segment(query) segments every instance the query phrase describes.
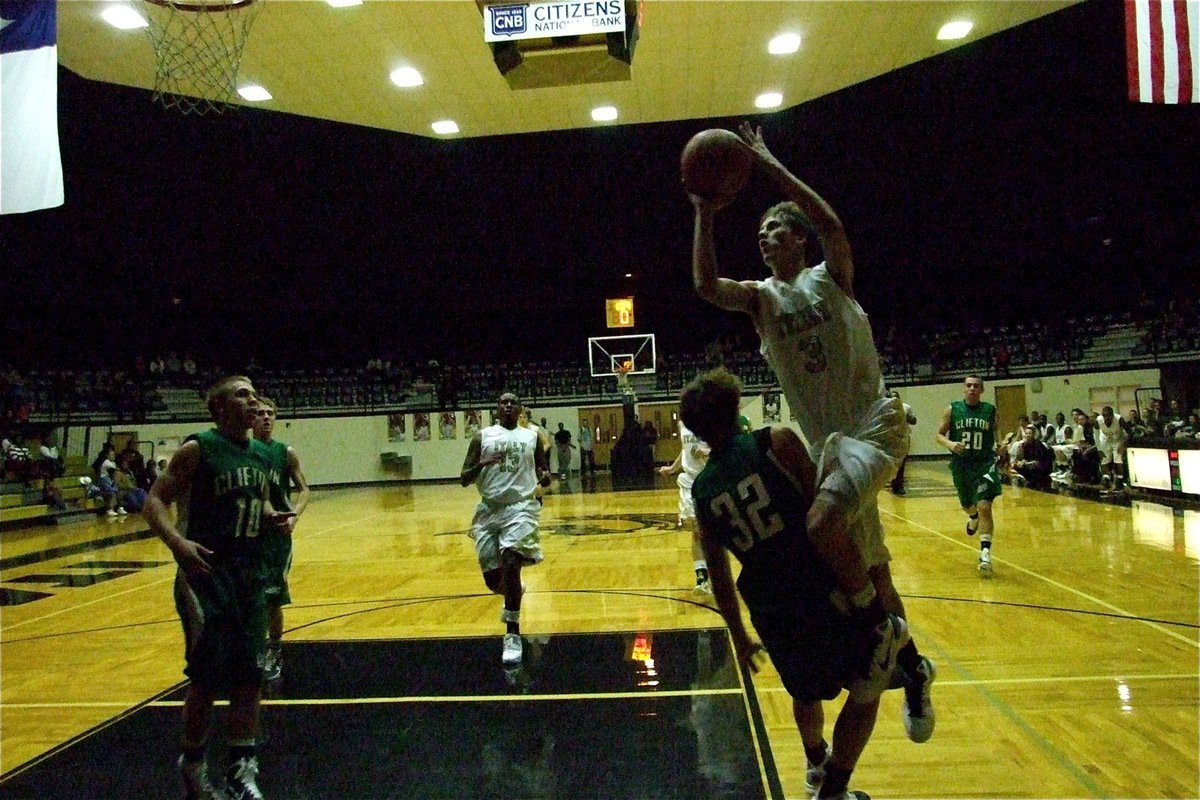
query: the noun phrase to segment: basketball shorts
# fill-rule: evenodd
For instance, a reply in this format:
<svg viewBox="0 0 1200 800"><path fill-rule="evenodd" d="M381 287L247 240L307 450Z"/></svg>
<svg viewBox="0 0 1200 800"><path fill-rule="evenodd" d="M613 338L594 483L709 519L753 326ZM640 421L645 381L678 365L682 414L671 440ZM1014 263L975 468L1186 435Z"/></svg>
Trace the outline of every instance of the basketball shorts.
<svg viewBox="0 0 1200 800"><path fill-rule="evenodd" d="M236 560L215 563L211 558L212 572L188 578L181 568L177 571L174 589L175 604L183 626L186 649L185 673L195 684L217 691L227 691L232 687L255 685L261 682L267 627L267 619L262 566L256 559Z"/></svg>
<svg viewBox="0 0 1200 800"><path fill-rule="evenodd" d="M538 528L541 506L534 498L507 505L496 505L483 502L478 503L472 523L470 535L474 542L481 571L485 573L501 567L500 556L503 551L514 550L528 565L539 563L543 558Z"/></svg>
<svg viewBox="0 0 1200 800"><path fill-rule="evenodd" d="M268 606L277 607L289 605L291 601L288 577L292 561L292 539L291 535L264 534L261 546L267 571L266 578L265 593Z"/></svg>
<svg viewBox="0 0 1200 800"><path fill-rule="evenodd" d="M877 494L893 478L909 450L909 428L902 402L896 398L884 397L876 401L865 416L846 431L830 434L821 445L818 452L812 454L817 467L817 491L828 491L840 499L844 507L850 510L850 534L862 552L869 567L887 563L892 559L885 543L877 502Z"/></svg>
<svg viewBox="0 0 1200 800"><path fill-rule="evenodd" d="M678 509L678 518L681 523L696 519L696 513L692 493L692 487L694 483L694 477L686 473L681 473L677 478L677 483L679 494Z"/></svg>
<svg viewBox="0 0 1200 800"><path fill-rule="evenodd" d="M777 611L767 614L751 614L751 620L777 671L785 688L794 699L803 702L827 701L835 698L859 676L861 659L849 620L834 613L813 613L798 608L792 613Z"/></svg>
<svg viewBox="0 0 1200 800"><path fill-rule="evenodd" d="M1103 437L1097 437L1098 441L1097 445L1097 449L1101 456L1101 464L1106 466L1114 463L1120 465L1124 463L1124 446L1121 444L1117 444Z"/></svg>
<svg viewBox="0 0 1200 800"><path fill-rule="evenodd" d="M962 508L967 509L975 507L979 502L990 501L1003 493L999 473L993 461L978 465L960 465L951 460L950 467L955 488Z"/></svg>

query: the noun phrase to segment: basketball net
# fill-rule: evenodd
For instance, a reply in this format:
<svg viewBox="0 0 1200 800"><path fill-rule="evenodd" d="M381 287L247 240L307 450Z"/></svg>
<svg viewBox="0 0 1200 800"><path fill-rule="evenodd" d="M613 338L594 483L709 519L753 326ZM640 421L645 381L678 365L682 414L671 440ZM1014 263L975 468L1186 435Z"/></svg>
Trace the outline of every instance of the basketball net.
<svg viewBox="0 0 1200 800"><path fill-rule="evenodd" d="M143 0L149 24L148 33L156 56L156 72L153 98L167 108L175 108L186 114L222 113L232 102L237 87L236 81L243 50L251 25L259 10L262 0Z"/></svg>
<svg viewBox="0 0 1200 800"><path fill-rule="evenodd" d="M614 373L616 376L618 392L622 394L633 394L633 389L629 386L628 377L633 368L633 362L625 362L625 363L614 366Z"/></svg>

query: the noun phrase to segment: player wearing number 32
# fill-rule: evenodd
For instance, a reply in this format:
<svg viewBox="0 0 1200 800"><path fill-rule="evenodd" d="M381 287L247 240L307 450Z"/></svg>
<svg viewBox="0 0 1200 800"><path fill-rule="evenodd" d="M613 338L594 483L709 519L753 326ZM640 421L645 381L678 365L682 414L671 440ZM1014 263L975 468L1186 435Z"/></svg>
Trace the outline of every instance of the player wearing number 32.
<svg viewBox="0 0 1200 800"><path fill-rule="evenodd" d="M828 536L847 530L866 559L873 584L888 612L907 619L902 600L894 585L876 495L895 474L909 447L908 425L901 401L887 395L868 319L854 296L851 250L841 221L825 200L792 173L768 150L760 131L743 122L738 132L759 169L787 199L765 211L758 228L759 253L772 275L765 280L737 281L719 277L714 236L715 213L728 204L728 198L710 200L694 195L693 281L699 296L723 309L745 312L752 319L761 339L761 350L775 374L807 444L811 459L818 467L809 528ZM911 641L899 655L906 698L901 717L910 740L923 743L932 735L935 719L929 690L936 674L932 661L920 655ZM807 267L805 247L810 231L817 237L826 260L814 267Z"/></svg>
<svg viewBox="0 0 1200 800"><path fill-rule="evenodd" d="M752 622L793 701L793 711L807 757L806 789L818 797L857 800L868 796L848 789L849 778L872 733L882 692L888 687L900 648L907 640L906 624L900 617L886 613L869 577L865 559L845 528L811 527L816 468L795 431L779 425L741 434L736 427L741 383L721 367L696 378L680 395L681 421L711 446L709 462L694 481L692 492L714 597L731 634L740 663L754 669L758 645L751 640L742 621L737 591L749 610ZM824 736L823 701L834 700L844 688L850 692L833 729L832 754ZM732 552L742 565L735 589L727 552Z"/></svg>
<svg viewBox="0 0 1200 800"><path fill-rule="evenodd" d="M968 375L964 381L964 400L955 401L945 409L936 441L951 452L950 468L960 504L969 517L965 532L970 536L978 531L980 539L979 574L986 578L992 575L991 549L994 530L992 501L1002 493L1000 477L996 467L995 446L996 407L981 399L985 382L977 375Z"/></svg>
<svg viewBox="0 0 1200 800"><path fill-rule="evenodd" d="M229 751L225 796L242 800L261 798L256 779L258 767L255 749L267 623L265 590L267 569L260 542L269 529L287 533L292 512L275 511L269 503L267 457L263 446L248 435L260 403L248 378L234 376L219 380L208 392L208 406L217 428L188 437L150 489L144 511L148 524L171 551L179 567L175 583L175 600L186 638L186 674L191 680L184 703L182 749L178 764L187 798L208 798L216 795L207 775L206 748L216 694L228 692L229 706L227 718ZM178 522L171 516L170 505L179 500Z"/></svg>

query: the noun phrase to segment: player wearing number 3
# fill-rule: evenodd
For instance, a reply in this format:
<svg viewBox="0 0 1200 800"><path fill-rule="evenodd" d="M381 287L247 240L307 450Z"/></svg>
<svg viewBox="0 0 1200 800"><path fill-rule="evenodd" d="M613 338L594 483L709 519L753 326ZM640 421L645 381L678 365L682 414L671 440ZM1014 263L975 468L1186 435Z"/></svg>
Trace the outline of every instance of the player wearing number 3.
<svg viewBox="0 0 1200 800"><path fill-rule="evenodd" d="M992 501L1002 493L1000 477L996 467L995 444L996 407L981 400L985 382L977 375L969 375L964 380L964 400L954 402L944 410L936 441L951 452L950 469L961 506L969 516L966 531L969 536L979 532L980 541L979 572L982 577L992 577L991 547L994 531Z"/></svg>
<svg viewBox="0 0 1200 800"><path fill-rule="evenodd" d="M744 312L752 318L761 340L761 351L775 374L807 444L811 460L818 465L816 492L807 526L828 536L847 530L866 559L873 584L888 612L906 618L903 602L893 585L876 495L895 474L908 449L908 424L900 400L887 396L868 319L854 297L851 249L840 219L824 199L794 175L768 150L759 131L743 123L738 131L760 170L787 199L764 212L758 230L759 253L772 275L765 280L736 281L719 277L714 236L714 216L730 199L708 200L694 195L693 281L698 295L721 308ZM900 654L906 695L901 714L909 739L922 743L931 737L935 719L929 691L935 676L934 665L910 642ZM817 236L826 261L809 269L804 249L810 230Z"/></svg>

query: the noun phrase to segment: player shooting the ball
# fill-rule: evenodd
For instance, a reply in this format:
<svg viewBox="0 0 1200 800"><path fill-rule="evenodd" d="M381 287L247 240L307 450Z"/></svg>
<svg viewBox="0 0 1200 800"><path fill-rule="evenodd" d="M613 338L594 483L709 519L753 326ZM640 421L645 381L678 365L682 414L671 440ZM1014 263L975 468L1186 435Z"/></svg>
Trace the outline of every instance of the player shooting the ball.
<svg viewBox="0 0 1200 800"><path fill-rule="evenodd" d="M869 322L854 296L851 249L841 220L824 199L789 171L767 148L760 129L743 122L739 127L741 146L752 154L755 166L787 198L762 214L757 234L761 256L772 275L765 280L736 281L719 276L714 235L716 213L730 204L732 196L704 197L688 194L694 206L693 281L699 296L720 308L749 314L760 336L762 352L776 376L807 443L811 459L817 466L816 495L807 516L807 528L823 538L847 530L865 557L873 585L888 612L906 619L903 603L893 584L876 496L895 473L909 447L906 417L901 402L887 395ZM899 653L906 693L901 715L909 739L923 743L933 734L934 714L929 691L935 676L934 664L910 642ZM810 234L816 234L825 260L813 267L807 265L805 248Z"/></svg>

